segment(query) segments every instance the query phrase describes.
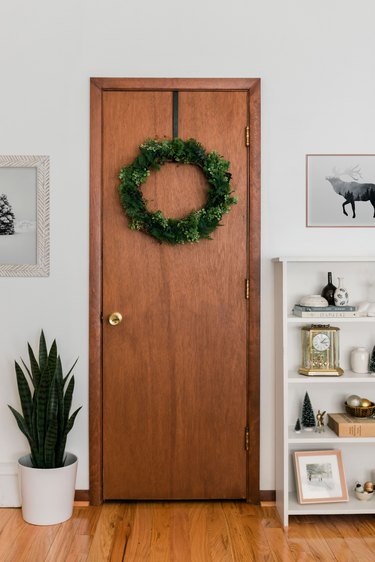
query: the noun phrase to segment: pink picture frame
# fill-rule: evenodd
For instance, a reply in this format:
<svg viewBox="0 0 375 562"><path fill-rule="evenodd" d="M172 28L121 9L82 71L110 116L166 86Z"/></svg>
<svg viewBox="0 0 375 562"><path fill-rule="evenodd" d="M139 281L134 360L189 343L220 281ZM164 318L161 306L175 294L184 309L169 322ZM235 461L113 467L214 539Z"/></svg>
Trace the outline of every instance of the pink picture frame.
<svg viewBox="0 0 375 562"><path fill-rule="evenodd" d="M313 451L295 451L293 452L296 481L296 491L298 500L300 504L326 503L344 502L349 500L341 452L340 450L317 450Z"/></svg>

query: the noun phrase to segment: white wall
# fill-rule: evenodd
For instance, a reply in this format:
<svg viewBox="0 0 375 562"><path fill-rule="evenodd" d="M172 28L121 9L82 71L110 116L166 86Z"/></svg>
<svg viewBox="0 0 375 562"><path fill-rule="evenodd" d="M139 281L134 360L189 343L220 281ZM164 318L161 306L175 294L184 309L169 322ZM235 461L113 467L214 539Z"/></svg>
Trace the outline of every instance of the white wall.
<svg viewBox="0 0 375 562"><path fill-rule="evenodd" d="M51 156L51 276L45 279L0 278L0 319L0 463L13 463L26 446L6 406L18 404L12 364L15 358L26 355L26 339L36 346L40 327L44 328L49 339L56 337L61 348L64 365L68 367L78 354L76 405L83 403L84 408L69 439L69 449L79 454L80 461L77 488L88 488L88 216L89 194L89 76L223 77L262 77L262 354L261 489L274 488L273 274L270 259L276 255L321 254L372 254L374 246L374 229L305 229L305 153L374 153L375 111L374 6L372 0L340 0L305 2L298 0L231 0L205 0L142 2L123 0L66 0L62 2L13 0L2 4L0 10L0 154L46 154Z"/></svg>

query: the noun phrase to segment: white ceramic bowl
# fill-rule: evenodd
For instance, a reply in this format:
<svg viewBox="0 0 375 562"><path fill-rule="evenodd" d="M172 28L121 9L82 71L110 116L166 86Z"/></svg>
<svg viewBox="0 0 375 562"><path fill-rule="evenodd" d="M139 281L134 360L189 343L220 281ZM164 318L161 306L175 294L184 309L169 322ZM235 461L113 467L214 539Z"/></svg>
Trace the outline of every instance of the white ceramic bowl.
<svg viewBox="0 0 375 562"><path fill-rule="evenodd" d="M355 491L355 496L356 494L357 499L364 501L368 501L369 500L374 496L374 492L367 492L365 491L361 492Z"/></svg>
<svg viewBox="0 0 375 562"><path fill-rule="evenodd" d="M323 297L319 295L309 295L302 297L299 303L299 304L303 306L324 307L328 306L328 301Z"/></svg>

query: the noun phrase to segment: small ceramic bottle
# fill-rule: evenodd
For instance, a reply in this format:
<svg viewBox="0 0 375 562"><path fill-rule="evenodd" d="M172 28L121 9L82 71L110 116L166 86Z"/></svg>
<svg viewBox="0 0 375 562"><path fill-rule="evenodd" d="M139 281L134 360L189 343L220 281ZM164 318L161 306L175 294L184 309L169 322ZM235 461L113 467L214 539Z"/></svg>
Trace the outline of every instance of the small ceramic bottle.
<svg viewBox="0 0 375 562"><path fill-rule="evenodd" d="M350 359L351 367L352 371L359 374L364 374L368 373L369 355L368 350L364 347L357 347L352 350L350 355Z"/></svg>
<svg viewBox="0 0 375 562"><path fill-rule="evenodd" d="M321 296L325 298L328 302L329 305L333 305L335 304L334 299L334 295L336 288L333 284L332 281L332 273L328 271L328 284L322 289Z"/></svg>
<svg viewBox="0 0 375 562"><path fill-rule="evenodd" d="M349 299L349 295L347 289L343 287L342 282L343 282L343 278L342 277L338 277L338 287L334 292L334 304L337 306L344 306L348 305Z"/></svg>

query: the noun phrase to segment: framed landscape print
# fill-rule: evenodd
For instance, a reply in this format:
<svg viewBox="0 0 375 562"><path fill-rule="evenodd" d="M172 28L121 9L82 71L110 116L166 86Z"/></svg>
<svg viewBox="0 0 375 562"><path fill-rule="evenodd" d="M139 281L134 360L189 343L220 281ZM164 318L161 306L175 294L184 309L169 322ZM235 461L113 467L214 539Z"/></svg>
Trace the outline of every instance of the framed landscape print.
<svg viewBox="0 0 375 562"><path fill-rule="evenodd" d="M0 276L49 276L49 158L45 156L0 156Z"/></svg>
<svg viewBox="0 0 375 562"><path fill-rule="evenodd" d="M306 159L306 223L308 227L375 227L375 154L354 154L348 155L326 154L307 154Z"/></svg>
<svg viewBox="0 0 375 562"><path fill-rule="evenodd" d="M304 504L320 503L343 502L349 500L342 460L341 451L337 450L324 450L320 451L294 451L294 458L297 496L299 503Z"/></svg>

